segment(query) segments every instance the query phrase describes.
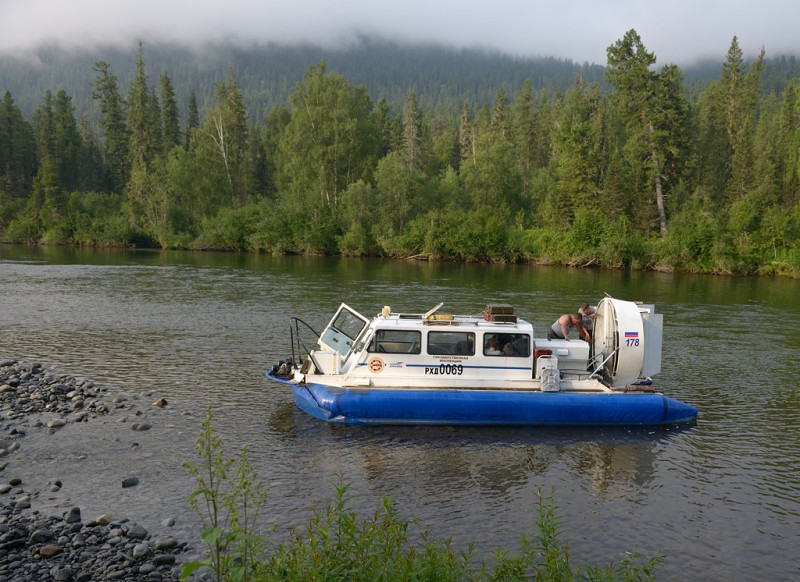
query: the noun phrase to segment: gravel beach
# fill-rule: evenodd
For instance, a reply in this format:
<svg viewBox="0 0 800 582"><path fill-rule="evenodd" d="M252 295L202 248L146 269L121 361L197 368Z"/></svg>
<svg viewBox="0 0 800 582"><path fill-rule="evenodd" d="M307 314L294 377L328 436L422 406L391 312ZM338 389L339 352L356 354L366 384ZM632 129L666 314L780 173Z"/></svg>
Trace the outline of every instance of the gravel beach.
<svg viewBox="0 0 800 582"><path fill-rule="evenodd" d="M98 515L83 515L79 506L61 508L57 511L43 500L59 493L64 485L56 476L45 487L26 484L25 464L15 460L22 458L28 432L44 432L57 438L59 430L68 425L79 423L91 423L100 417L123 413L134 418L146 416L123 397L114 396L91 381L50 372L40 364L0 358L0 581L15 582L54 580L68 582L116 580L141 581L179 580L182 563L199 558L198 550L168 533L175 521L166 516L162 523L165 533L152 532L129 520L115 516L112 508ZM117 482L120 490L139 486L139 480L135 473ZM132 431L148 431L152 426L143 420L129 424ZM155 407L169 406L165 399L159 398L145 405Z"/></svg>

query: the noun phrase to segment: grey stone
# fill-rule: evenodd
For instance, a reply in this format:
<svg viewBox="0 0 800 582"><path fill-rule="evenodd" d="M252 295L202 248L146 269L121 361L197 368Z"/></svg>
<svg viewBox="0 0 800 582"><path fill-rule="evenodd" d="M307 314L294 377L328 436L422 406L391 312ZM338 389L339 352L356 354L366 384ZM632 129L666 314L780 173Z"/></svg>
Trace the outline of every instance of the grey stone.
<svg viewBox="0 0 800 582"><path fill-rule="evenodd" d="M72 507L69 511L64 518L66 523L72 524L77 523L81 521L81 513L79 507Z"/></svg>
<svg viewBox="0 0 800 582"><path fill-rule="evenodd" d="M140 543L135 545L133 549L132 554L135 559L139 559L149 554L151 550L148 544L144 543Z"/></svg>
<svg viewBox="0 0 800 582"><path fill-rule="evenodd" d="M127 534L129 538L136 539L140 540L146 538L148 534L147 530L143 527L139 525L134 525L129 529Z"/></svg>
<svg viewBox="0 0 800 582"><path fill-rule="evenodd" d="M133 487L139 484L139 479L136 477L128 477L122 480L122 487L125 488Z"/></svg>
<svg viewBox="0 0 800 582"><path fill-rule="evenodd" d="M74 577L74 570L67 566L57 566L50 569L50 574L55 582L70 582Z"/></svg>
<svg viewBox="0 0 800 582"><path fill-rule="evenodd" d="M155 557L154 562L155 566L171 565L175 564L176 558L173 554L160 554Z"/></svg>
<svg viewBox="0 0 800 582"><path fill-rule="evenodd" d="M55 536L54 536L53 532L47 529L38 529L32 533L28 541L32 544L36 544L48 542L53 540Z"/></svg>
<svg viewBox="0 0 800 582"><path fill-rule="evenodd" d="M157 551L162 551L171 550L175 548L178 543L176 539L170 536L156 538L154 545L154 549Z"/></svg>

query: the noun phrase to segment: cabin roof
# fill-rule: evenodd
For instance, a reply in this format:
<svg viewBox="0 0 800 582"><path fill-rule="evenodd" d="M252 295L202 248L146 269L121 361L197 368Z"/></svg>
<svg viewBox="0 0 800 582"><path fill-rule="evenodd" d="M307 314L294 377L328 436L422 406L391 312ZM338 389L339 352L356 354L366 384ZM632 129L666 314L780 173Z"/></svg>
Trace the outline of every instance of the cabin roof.
<svg viewBox="0 0 800 582"><path fill-rule="evenodd" d="M506 332L515 331L532 333L532 324L522 319L517 319L513 322L506 322L486 320L483 316L461 315L439 315L441 319L425 318L420 314L392 314L387 317L380 316L375 319L374 325L376 329L394 328L439 331L481 331Z"/></svg>

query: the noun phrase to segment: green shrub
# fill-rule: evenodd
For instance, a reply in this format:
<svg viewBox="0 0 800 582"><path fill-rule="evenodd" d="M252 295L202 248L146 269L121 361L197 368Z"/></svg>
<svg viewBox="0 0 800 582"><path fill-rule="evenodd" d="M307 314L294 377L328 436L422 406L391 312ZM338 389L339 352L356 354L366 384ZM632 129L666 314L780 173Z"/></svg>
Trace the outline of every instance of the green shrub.
<svg viewBox="0 0 800 582"><path fill-rule="evenodd" d="M136 237L125 212L121 196L112 194L89 192L82 193L74 192L70 195L67 205L67 213L73 229L72 239L74 243L84 245L111 246L126 246Z"/></svg>
<svg viewBox="0 0 800 582"><path fill-rule="evenodd" d="M250 239L256 231L259 218L259 214L254 204L235 208L223 208L215 216L204 219L201 224L199 233L192 246L197 249L210 250L247 250L250 246Z"/></svg>
<svg viewBox="0 0 800 582"><path fill-rule="evenodd" d="M362 519L348 507L350 485L338 485L336 495L310 521L303 532L293 532L290 541L278 547L267 561L261 574L263 580L341 580L370 582L376 580L461 580L466 575L470 557L469 553L460 553L453 549L449 541L437 542L429 540L427 534L423 534L421 544L408 544L408 529L412 522L398 517L394 503L388 499L384 499L381 506L370 518Z"/></svg>
<svg viewBox="0 0 800 582"><path fill-rule="evenodd" d="M189 498L189 503L200 518L203 525L201 537L208 547L208 556L207 560L186 564L183 571L184 579L200 567L209 567L214 574L217 582L227 581L242 582L253 579L259 564L257 558L261 557L266 538L256 533L256 523L266 502L266 490L247 459L246 448L242 449L237 460L225 458L221 440L211 424L211 406L209 405L194 449L201 460L198 464L187 462L183 465L196 480L198 486Z"/></svg>
<svg viewBox="0 0 800 582"><path fill-rule="evenodd" d="M20 215L11 220L5 229L3 239L9 242L22 243L38 243L40 239L41 234L38 222L34 219L28 216Z"/></svg>

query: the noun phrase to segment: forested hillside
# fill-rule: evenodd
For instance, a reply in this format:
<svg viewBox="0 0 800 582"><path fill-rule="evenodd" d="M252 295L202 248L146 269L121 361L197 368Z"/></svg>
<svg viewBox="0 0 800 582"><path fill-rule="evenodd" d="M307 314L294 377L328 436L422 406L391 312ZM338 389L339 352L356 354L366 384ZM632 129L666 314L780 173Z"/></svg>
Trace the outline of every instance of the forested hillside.
<svg viewBox="0 0 800 582"><path fill-rule="evenodd" d="M406 88L413 88L418 94L421 107L430 112L457 112L465 101L473 108L492 101L500 86L509 92L531 79L535 90L567 90L578 72L588 82L602 83L604 67L551 58L514 58L500 53L471 49L455 49L437 45L401 45L364 37L355 45L339 50L328 50L308 45L292 46L268 45L243 48L232 45L210 46L193 50L178 46L159 44L145 46L148 72L156 76L167 71L175 88L177 104L186 108L191 91L196 91L201 109L212 105L215 85L225 80L231 67L237 76L244 102L253 123L262 123L264 113L273 107L285 105L309 65L325 61L329 71L340 73L353 85L364 85L373 100L385 99L394 108L402 109ZM70 95L78 117L85 115L96 120L96 108L90 99L94 63L101 60L108 63L122 86L128 87L136 75L136 51L113 49L68 53L53 49L41 49L32 56L20 57L0 56L0 91L10 91L25 114L30 114L40 103L45 92L63 89Z"/></svg>
<svg viewBox="0 0 800 582"><path fill-rule="evenodd" d="M420 107L428 113L455 113L465 101L473 110L493 101L501 86L509 96L528 79L536 91L565 91L574 84L577 74L587 83L597 83L607 91L604 75L606 63L592 64L546 57L516 58L501 53L474 49L458 49L437 45L409 45L362 37L357 43L339 50L328 50L308 45L285 46L273 44L258 46L208 45L199 50L166 44L145 45L147 66L151 75L168 74L175 89L176 100L183 113L193 90L202 110L212 105L215 85L225 80L231 67L235 70L251 124L263 123L264 113L273 107L285 105L309 65L325 61L329 71L341 74L353 85L364 85L373 100L385 99L394 111L402 110L406 89L413 88L417 94ZM76 117L86 116L95 123L99 117L91 97L95 61L106 61L124 87L129 86L136 73L136 51L111 48L72 52L44 48L24 57L0 55L0 93L9 91L24 114L29 116L40 103L45 92L63 89L71 98ZM800 75L800 65L794 57L765 58L761 86L762 93L781 92L789 80ZM721 73L721 61L701 61L684 70L686 90L693 95L701 91Z"/></svg>
<svg viewBox="0 0 800 582"><path fill-rule="evenodd" d="M186 64L178 49L142 49L135 55L86 55L79 74L77 59L42 53L42 69L6 60L0 70L0 236L4 241L46 244L123 245L493 261L521 261L727 273L800 274L800 83L793 58L744 60L736 37L721 58L714 78L687 77L677 65L660 65L633 29L609 47L606 67L580 65L553 59L516 60L497 54L426 47L391 53L392 45L377 43L357 59L311 49L211 52Z"/></svg>

